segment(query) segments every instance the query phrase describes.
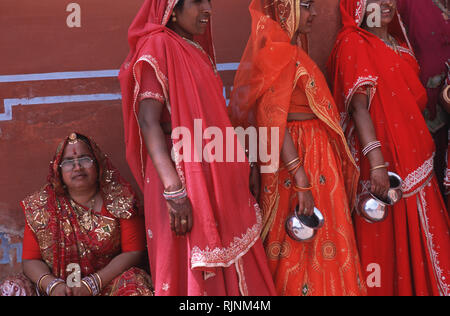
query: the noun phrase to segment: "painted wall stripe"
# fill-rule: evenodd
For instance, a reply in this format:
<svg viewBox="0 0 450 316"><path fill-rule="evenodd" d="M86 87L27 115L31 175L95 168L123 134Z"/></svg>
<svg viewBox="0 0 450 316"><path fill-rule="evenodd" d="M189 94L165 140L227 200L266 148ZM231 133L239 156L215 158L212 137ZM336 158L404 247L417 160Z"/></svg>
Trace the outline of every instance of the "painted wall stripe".
<svg viewBox="0 0 450 316"><path fill-rule="evenodd" d="M40 73L32 74L3 75L0 75L0 83L22 82L35 81L57 80L78 79L101 78L117 77L120 70L98 70L96 71L89 71L67 72ZM238 69L239 63L223 63L217 65L218 71L234 71Z"/></svg>

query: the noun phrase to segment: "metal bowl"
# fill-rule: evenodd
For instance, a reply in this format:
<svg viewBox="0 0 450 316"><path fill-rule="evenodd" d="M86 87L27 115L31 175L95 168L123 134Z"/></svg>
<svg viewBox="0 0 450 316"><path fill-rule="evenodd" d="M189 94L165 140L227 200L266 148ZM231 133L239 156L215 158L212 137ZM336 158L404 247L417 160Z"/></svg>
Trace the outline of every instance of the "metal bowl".
<svg viewBox="0 0 450 316"><path fill-rule="evenodd" d="M321 228L324 224L324 218L321 212L316 208L314 208L314 214L310 216L298 215L298 207L297 205L295 212L286 220L285 227L287 233L290 238L296 241L301 242L306 242L311 240L316 236L317 230Z"/></svg>

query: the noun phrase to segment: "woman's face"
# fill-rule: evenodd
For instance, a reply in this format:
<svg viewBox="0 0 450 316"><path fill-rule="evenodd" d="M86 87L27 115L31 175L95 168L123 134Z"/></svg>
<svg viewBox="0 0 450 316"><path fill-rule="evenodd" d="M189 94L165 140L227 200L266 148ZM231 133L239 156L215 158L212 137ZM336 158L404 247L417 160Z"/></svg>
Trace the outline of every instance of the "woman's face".
<svg viewBox="0 0 450 316"><path fill-rule="evenodd" d="M315 9L315 1L313 0L301 0L300 5L300 20L299 29L298 27L299 32L303 34L307 34L311 32L312 30L312 25L314 20L317 15L317 13Z"/></svg>
<svg viewBox="0 0 450 316"><path fill-rule="evenodd" d="M211 15L212 11L211 4L211 0L184 0L184 5L180 8L176 8L174 11L176 17L176 21L172 24L176 32L180 35L186 37L191 37L195 35L200 35L204 34L207 28Z"/></svg>
<svg viewBox="0 0 450 316"><path fill-rule="evenodd" d="M371 6L376 5L380 6L380 11L379 11L381 15L380 18L381 25L376 27L384 27L390 24L394 17L397 9L397 1L395 0L369 0L367 1L367 5L366 20L370 15L371 14L375 14ZM366 24L368 24L367 21Z"/></svg>
<svg viewBox="0 0 450 316"><path fill-rule="evenodd" d="M80 190L91 190L95 189L97 185L98 175L94 157L90 150L88 145L82 141L78 141L74 144L67 144L64 150L60 166L61 173L63 182L67 187L69 191Z"/></svg>

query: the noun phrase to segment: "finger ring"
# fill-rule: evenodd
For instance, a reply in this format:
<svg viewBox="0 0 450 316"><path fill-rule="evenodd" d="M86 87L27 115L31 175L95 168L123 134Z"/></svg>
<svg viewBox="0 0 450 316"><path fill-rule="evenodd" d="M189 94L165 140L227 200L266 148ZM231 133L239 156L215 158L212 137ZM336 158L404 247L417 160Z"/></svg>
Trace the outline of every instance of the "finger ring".
<svg viewBox="0 0 450 316"><path fill-rule="evenodd" d="M187 220L185 219L183 219L180 221L182 225L186 225L187 224Z"/></svg>

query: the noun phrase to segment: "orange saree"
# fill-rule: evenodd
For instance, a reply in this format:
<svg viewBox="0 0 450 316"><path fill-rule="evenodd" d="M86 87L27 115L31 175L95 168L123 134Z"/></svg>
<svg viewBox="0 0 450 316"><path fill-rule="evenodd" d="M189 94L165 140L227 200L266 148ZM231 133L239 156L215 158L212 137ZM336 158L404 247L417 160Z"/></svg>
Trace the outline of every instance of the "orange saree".
<svg viewBox="0 0 450 316"><path fill-rule="evenodd" d="M279 132L277 153L271 153L279 158L286 128L293 140L313 188L312 192L316 206L325 216L325 224L311 242L303 243L290 239L285 230L285 221L297 206L297 194L293 189L294 179L282 166L271 173L262 173L260 205L263 212L263 227L262 236L278 295L364 295L366 291L362 276L352 224L351 211L355 196L358 177L358 172L339 124L339 115L323 74L302 48L290 43L298 25L299 1L270 1L254 0L249 8L252 14L252 33L235 80L235 88L229 111L233 124L240 126L255 125L259 127L277 128ZM287 122L289 112L314 113L317 119ZM268 148L272 148L270 133L267 142Z"/></svg>

